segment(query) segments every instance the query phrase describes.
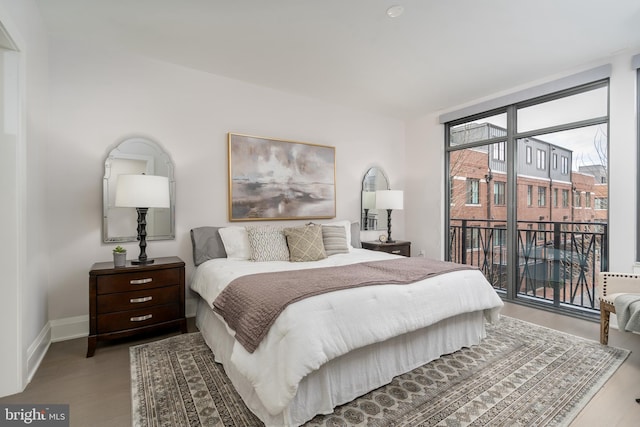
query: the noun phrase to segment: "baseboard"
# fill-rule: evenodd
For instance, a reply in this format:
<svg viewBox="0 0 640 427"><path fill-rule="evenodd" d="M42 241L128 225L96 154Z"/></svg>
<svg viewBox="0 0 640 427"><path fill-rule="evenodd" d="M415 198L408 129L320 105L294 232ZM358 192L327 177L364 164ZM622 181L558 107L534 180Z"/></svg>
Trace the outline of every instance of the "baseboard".
<svg viewBox="0 0 640 427"><path fill-rule="evenodd" d="M53 320L49 322L51 326L51 342L58 342L78 338L87 337L89 333L89 315L82 315L84 316L79 316Z"/></svg>
<svg viewBox="0 0 640 427"><path fill-rule="evenodd" d="M31 381L42 361L51 343L61 341L88 336L89 326L89 316L87 315L49 321L43 328L34 341L27 350L27 384Z"/></svg>
<svg viewBox="0 0 640 427"><path fill-rule="evenodd" d="M27 380L26 384L30 383L42 361L51 343L51 327L49 321L43 328L32 344L31 344L27 350Z"/></svg>

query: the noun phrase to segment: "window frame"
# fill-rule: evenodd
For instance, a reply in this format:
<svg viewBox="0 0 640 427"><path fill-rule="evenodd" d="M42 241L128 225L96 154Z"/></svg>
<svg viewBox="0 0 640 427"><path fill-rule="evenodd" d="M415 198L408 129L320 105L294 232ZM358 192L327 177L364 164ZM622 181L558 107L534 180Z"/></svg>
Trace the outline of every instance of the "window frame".
<svg viewBox="0 0 640 427"><path fill-rule="evenodd" d="M608 107L605 115L543 128L524 131L517 131L517 111L530 105L539 104L606 86L610 97L611 90L610 75L610 65L584 73L580 78L589 75L601 75L578 84L572 77L573 85L548 91L539 95L515 101L509 96L510 101L497 105L493 104L495 108L483 108L491 103L484 103L441 115L438 120L445 125L445 177L449 174L450 154L455 151L486 146L506 140L506 174L508 178L506 185L506 198L509 202L506 206L506 246L515 248L519 247L518 219L517 214L518 198L522 199L524 190L518 180L520 176L518 165L518 141L536 136L600 124L609 125L610 113ZM485 139L481 139L465 144L451 144L452 137L451 130L461 126L474 123L502 126L501 124L482 120L506 113L506 135L495 136L489 135ZM519 277L518 268L518 251L514 249L506 252L506 298L510 300L520 299L516 281ZM446 203L444 219L448 237L446 241L451 242L451 213ZM548 149L541 161L542 169L548 171L551 167ZM452 259L451 247L447 246L445 259ZM567 175L571 174L568 156L565 161ZM563 178L554 178L553 182L559 181L562 185L569 181ZM607 258L603 257L602 265L606 268ZM530 176L541 177L540 171ZM567 220L568 214L563 214L563 221ZM478 110L478 105L483 105L482 109ZM446 186L451 184L446 180ZM572 200L568 200L569 206ZM609 139L607 134L607 144Z"/></svg>
<svg viewBox="0 0 640 427"><path fill-rule="evenodd" d="M476 178L468 178L466 181L466 205L480 205L480 194L479 196L480 188L480 180ZM475 183L475 188L473 187Z"/></svg>
<svg viewBox="0 0 640 427"><path fill-rule="evenodd" d="M562 189L562 207L564 208L568 208L569 206L569 197L570 197L568 189Z"/></svg>
<svg viewBox="0 0 640 427"><path fill-rule="evenodd" d="M569 158L566 156L561 155L561 174L564 175L568 175L569 173Z"/></svg>
<svg viewBox="0 0 640 427"><path fill-rule="evenodd" d="M498 161L504 162L505 160L505 142L497 142L499 143L494 143L491 148L492 154L492 159Z"/></svg>
<svg viewBox="0 0 640 427"><path fill-rule="evenodd" d="M494 196L493 200L495 205L502 206L506 204L506 196L505 198L506 190L506 182L500 181L494 181Z"/></svg>
<svg viewBox="0 0 640 427"><path fill-rule="evenodd" d="M537 148L536 151L536 169L541 170L546 170L546 154L547 154L546 150L541 149Z"/></svg>
<svg viewBox="0 0 640 427"><path fill-rule="evenodd" d="M538 186L538 207L545 207L546 205L546 200L547 198L546 193L547 187L543 186Z"/></svg>

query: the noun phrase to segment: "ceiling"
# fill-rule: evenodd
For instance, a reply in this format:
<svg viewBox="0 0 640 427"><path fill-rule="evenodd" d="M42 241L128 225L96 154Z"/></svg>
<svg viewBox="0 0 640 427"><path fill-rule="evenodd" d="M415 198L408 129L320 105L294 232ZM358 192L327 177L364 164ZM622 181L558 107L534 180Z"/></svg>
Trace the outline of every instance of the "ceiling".
<svg viewBox="0 0 640 427"><path fill-rule="evenodd" d="M51 37L114 48L226 77L397 118L411 118L448 108L552 75L569 71L626 50L640 50L640 2L636 0L270 0L37 0ZM391 5L403 5L404 14L390 19L385 12Z"/></svg>

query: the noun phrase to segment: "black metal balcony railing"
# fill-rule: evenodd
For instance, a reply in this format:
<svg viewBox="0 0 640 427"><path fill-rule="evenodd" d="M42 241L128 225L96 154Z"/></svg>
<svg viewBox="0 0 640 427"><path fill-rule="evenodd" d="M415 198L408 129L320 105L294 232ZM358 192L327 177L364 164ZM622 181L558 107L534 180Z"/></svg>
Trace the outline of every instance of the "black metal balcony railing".
<svg viewBox="0 0 640 427"><path fill-rule="evenodd" d="M517 295L523 295L550 302L555 306L566 305L589 310L599 310L596 298L596 279L598 271L608 271L607 223L524 221L518 221L518 242ZM451 261L478 266L495 289L506 291L507 263L506 222L490 220L451 219L450 226L449 255Z"/></svg>

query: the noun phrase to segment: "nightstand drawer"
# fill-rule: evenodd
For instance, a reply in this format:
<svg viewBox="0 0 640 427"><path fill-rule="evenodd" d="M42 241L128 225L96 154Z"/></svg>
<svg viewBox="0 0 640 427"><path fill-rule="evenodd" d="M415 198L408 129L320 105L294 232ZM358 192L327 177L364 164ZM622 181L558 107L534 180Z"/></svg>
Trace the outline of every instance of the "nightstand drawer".
<svg viewBox="0 0 640 427"><path fill-rule="evenodd" d="M397 246L396 244L385 249L385 251L392 254L401 255L407 257L411 256L410 255L410 246L405 245Z"/></svg>
<svg viewBox="0 0 640 427"><path fill-rule="evenodd" d="M411 257L411 242L407 241L396 241L392 243L386 243L374 241L372 242L362 242L362 247L365 249L377 251L386 252L391 254L400 255L407 257Z"/></svg>
<svg viewBox="0 0 640 427"><path fill-rule="evenodd" d="M97 294L104 294L154 288L170 285L176 285L180 283L180 269L163 269L163 270L132 272L120 274L105 275L97 277Z"/></svg>
<svg viewBox="0 0 640 427"><path fill-rule="evenodd" d="M174 303L179 301L179 293L180 289L179 285L130 292L125 292L99 295L97 298L97 313L101 314L119 311L129 310Z"/></svg>
<svg viewBox="0 0 640 427"><path fill-rule="evenodd" d="M106 333L116 331L120 331L175 320L179 314L179 308L178 304L171 304L166 305L139 309L105 314L99 316L97 320L97 333Z"/></svg>

